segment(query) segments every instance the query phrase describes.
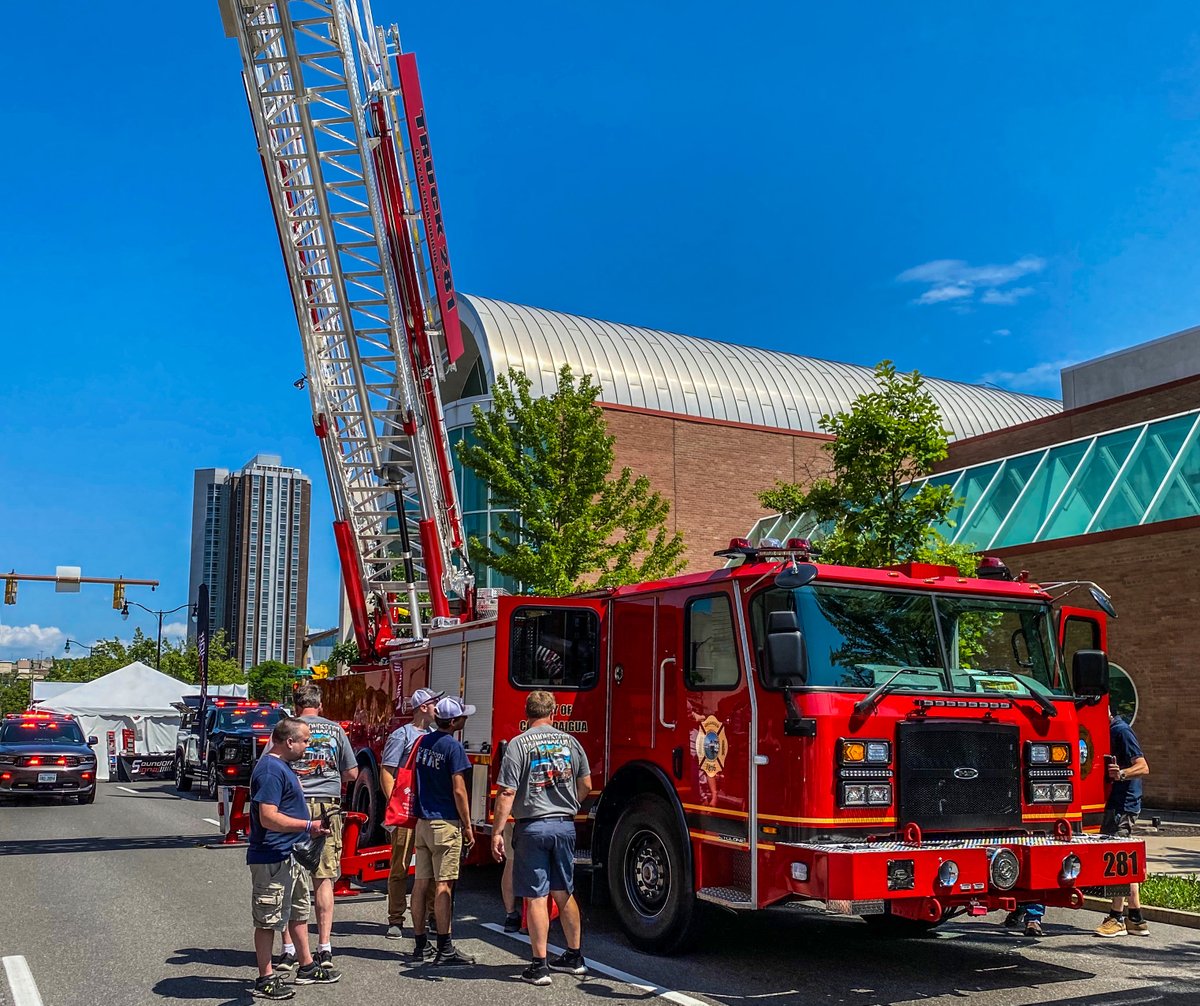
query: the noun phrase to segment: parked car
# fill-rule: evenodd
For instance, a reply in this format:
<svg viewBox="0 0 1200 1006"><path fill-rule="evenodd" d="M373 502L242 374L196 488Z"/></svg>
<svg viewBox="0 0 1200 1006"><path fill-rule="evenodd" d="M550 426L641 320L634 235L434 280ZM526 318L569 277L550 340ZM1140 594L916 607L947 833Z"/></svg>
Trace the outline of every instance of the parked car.
<svg viewBox="0 0 1200 1006"><path fill-rule="evenodd" d="M96 794L96 755L90 746L98 743L95 737L85 737L78 722L70 715L46 712L31 711L6 715L0 723L0 798L12 796L74 798L81 804L93 804Z"/></svg>

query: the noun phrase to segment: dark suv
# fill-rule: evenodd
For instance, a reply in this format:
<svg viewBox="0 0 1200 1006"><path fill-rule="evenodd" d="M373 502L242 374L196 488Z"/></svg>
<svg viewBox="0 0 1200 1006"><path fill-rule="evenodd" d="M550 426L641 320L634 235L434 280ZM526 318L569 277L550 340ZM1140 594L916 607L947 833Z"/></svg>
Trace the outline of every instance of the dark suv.
<svg viewBox="0 0 1200 1006"><path fill-rule="evenodd" d="M255 761L268 744L272 729L287 710L278 704L244 699L222 698L209 699L201 706L198 697L188 696L180 706L182 722L177 735L175 765L175 786L178 791L189 791L198 777L208 798L216 799L218 786L248 785Z"/></svg>
<svg viewBox="0 0 1200 1006"><path fill-rule="evenodd" d="M80 805L93 803L96 795L96 755L89 746L98 743L95 737L85 738L79 724L72 716L53 713L26 712L6 715L0 723L0 798L14 796L45 797L75 797Z"/></svg>

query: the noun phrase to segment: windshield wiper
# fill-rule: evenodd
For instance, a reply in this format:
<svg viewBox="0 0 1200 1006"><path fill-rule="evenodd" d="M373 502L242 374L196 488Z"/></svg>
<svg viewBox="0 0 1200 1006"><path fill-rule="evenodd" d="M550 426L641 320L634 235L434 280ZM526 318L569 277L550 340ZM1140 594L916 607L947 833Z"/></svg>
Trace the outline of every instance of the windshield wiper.
<svg viewBox="0 0 1200 1006"><path fill-rule="evenodd" d="M1051 701L1038 691L1024 678L1011 672L996 668L986 669L986 675L994 677L1005 677L1022 685L1028 692L1028 696L1014 696L1014 698L1030 697L1038 704L1044 716L1051 718L1058 716L1058 711Z"/></svg>
<svg viewBox="0 0 1200 1006"><path fill-rule="evenodd" d="M870 714L881 699L900 686L892 687L897 677L904 673L928 674L930 672L920 668L900 667L884 682L876 687L854 706L854 713L862 717Z"/></svg>

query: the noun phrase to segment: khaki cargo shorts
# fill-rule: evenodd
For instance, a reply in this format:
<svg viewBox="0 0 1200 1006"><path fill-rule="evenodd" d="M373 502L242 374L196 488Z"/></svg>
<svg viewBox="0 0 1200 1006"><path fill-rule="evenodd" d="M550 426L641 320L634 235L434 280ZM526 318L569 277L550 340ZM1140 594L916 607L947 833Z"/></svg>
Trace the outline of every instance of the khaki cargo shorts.
<svg viewBox="0 0 1200 1006"><path fill-rule="evenodd" d="M453 881L458 879L463 845L462 828L459 822L419 819L415 831L415 880Z"/></svg>
<svg viewBox="0 0 1200 1006"><path fill-rule="evenodd" d="M339 814L330 818L329 823L331 831L325 840L319 865L312 875L315 880L336 880L341 874L340 861L343 845L343 817ZM337 800L317 798L305 799L311 816L315 820L326 810L337 810L341 804Z"/></svg>
<svg viewBox="0 0 1200 1006"><path fill-rule="evenodd" d="M265 864L249 864L252 882L252 918L254 927L258 929L272 929L282 933L290 923L306 923L312 910L308 877L305 870L290 856L281 862Z"/></svg>

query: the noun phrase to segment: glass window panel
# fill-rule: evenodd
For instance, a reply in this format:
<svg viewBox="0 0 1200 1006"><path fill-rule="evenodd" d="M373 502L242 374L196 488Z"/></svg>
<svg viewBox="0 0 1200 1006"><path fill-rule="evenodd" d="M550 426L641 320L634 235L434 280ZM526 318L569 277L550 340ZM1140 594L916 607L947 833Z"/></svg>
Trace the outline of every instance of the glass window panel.
<svg viewBox="0 0 1200 1006"><path fill-rule="evenodd" d="M1104 509L1092 527L1094 531L1134 526L1140 523L1194 422L1195 416L1182 416L1149 425L1136 454L1127 467Z"/></svg>
<svg viewBox="0 0 1200 1006"><path fill-rule="evenodd" d="M1050 510L1059 497L1087 450L1088 440L1051 448L1045 461L998 534L993 547L998 547L1032 542Z"/></svg>
<svg viewBox="0 0 1200 1006"><path fill-rule="evenodd" d="M1149 521L1162 521L1200 515L1200 439L1192 438L1179 467L1172 477L1168 486L1148 518Z"/></svg>
<svg viewBox="0 0 1200 1006"><path fill-rule="evenodd" d="M463 512L486 510L488 506L488 494L486 484L475 473L464 467L462 471L461 499Z"/></svg>
<svg viewBox="0 0 1200 1006"><path fill-rule="evenodd" d="M979 548L986 548L1032 474L1042 455L1035 454L1006 459L1003 468L986 496L958 537L958 542L971 544Z"/></svg>
<svg viewBox="0 0 1200 1006"><path fill-rule="evenodd" d="M686 609L684 680L690 690L727 689L735 687L739 680L736 640L732 611L728 597L723 595L698 598L689 602Z"/></svg>
<svg viewBox="0 0 1200 1006"><path fill-rule="evenodd" d="M1065 496L1040 539L1045 540L1080 534L1084 532L1111 486L1116 475L1138 437L1140 428L1113 433L1098 438L1094 449L1079 473L1072 488Z"/></svg>
<svg viewBox="0 0 1200 1006"><path fill-rule="evenodd" d="M948 515L947 523L953 522L951 530L956 534L964 521L987 488L1000 465L998 461L968 469L963 473L957 495L964 501L961 505L954 508Z"/></svg>
<svg viewBox="0 0 1200 1006"><path fill-rule="evenodd" d="M911 498L918 491L926 486L934 487L947 486L953 487L963 473L962 469L945 473L939 474L912 484L912 492L905 492L905 499ZM943 523L936 523L931 526L949 540L953 538L956 528L948 522ZM948 517L948 521L955 519L953 513Z"/></svg>

